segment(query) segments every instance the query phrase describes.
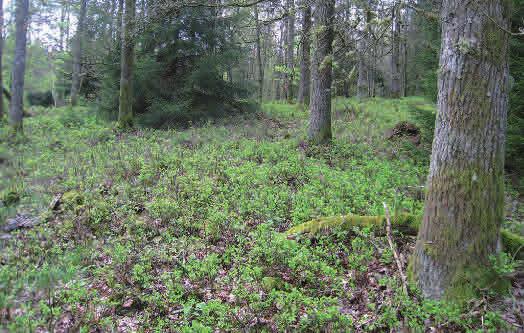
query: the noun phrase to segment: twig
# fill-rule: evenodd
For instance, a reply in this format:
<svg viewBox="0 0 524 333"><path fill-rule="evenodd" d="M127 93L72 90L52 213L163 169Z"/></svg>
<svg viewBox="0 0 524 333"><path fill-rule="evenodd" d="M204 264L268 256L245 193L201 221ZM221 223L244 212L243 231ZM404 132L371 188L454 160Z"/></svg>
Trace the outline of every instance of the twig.
<svg viewBox="0 0 524 333"><path fill-rule="evenodd" d="M383 205L384 205L386 220L387 224L386 225L386 231L388 242L396 262L400 277L402 282L403 289L404 295L408 296L407 280L402 268L402 265L395 247L392 236L392 231L390 214L389 209L386 203L384 201Z"/></svg>

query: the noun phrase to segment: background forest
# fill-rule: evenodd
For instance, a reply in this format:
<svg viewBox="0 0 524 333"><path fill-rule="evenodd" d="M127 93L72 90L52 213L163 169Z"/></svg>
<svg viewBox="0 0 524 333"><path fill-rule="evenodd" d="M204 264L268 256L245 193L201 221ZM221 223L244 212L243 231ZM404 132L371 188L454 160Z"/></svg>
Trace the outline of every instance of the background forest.
<svg viewBox="0 0 524 333"><path fill-rule="evenodd" d="M524 0L479 2L477 6L449 0L3 0L1 13L0 84L3 88L0 121L0 331L79 332L350 331L524 331L524 205ZM507 57L510 76L474 76L479 80L452 91L448 100L463 102L463 113L476 119L479 132L470 131L471 145L481 141L487 146L501 138L505 148L485 155L505 155L486 179L485 193L459 187L464 183L451 183L440 190L430 181L435 163L431 158L433 139L446 119L443 104L446 55L442 33L462 12L472 25L479 14L483 38L480 52L461 39L453 46L466 57L503 68ZM433 257L455 257L420 239L430 227L432 193L445 193L445 201L465 201L461 208L476 227L450 223L454 229L441 231L452 248L470 233L481 244L497 244L497 250L486 253L475 244L463 251L481 259L481 269L460 271L437 298L423 281L419 250ZM490 138L488 116L471 116L471 112L490 112L482 96L507 95L507 131L500 129ZM479 210L500 216L501 223L484 225ZM474 201L495 202L493 207L467 205ZM456 173L450 179L473 178Z"/></svg>

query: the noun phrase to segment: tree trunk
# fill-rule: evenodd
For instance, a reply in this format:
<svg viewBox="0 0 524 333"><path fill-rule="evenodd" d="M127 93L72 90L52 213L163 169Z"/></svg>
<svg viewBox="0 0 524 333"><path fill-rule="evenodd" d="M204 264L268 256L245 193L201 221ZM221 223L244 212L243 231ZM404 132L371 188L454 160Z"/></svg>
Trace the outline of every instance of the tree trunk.
<svg viewBox="0 0 524 333"><path fill-rule="evenodd" d="M501 224L504 217L504 147L508 100L508 36L501 28L508 28L510 15L506 0L487 0L468 2L460 0L444 0L441 13L443 25L439 80L438 112L428 182L423 223L420 230L412 264L413 273L424 295L431 298L454 297L458 288L464 288L465 282L459 278L466 272L475 271L489 263L488 257L497 251Z"/></svg>
<svg viewBox="0 0 524 333"><path fill-rule="evenodd" d="M80 90L81 75L82 65L82 58L84 38L85 23L87 0L80 0L80 9L78 21L75 41L73 53L73 71L72 75L71 98L71 105L75 107L78 103L78 97Z"/></svg>
<svg viewBox="0 0 524 333"><path fill-rule="evenodd" d="M367 42L367 37L369 27L368 24L370 20L369 10L367 7L364 12L365 17L366 21L360 41L358 43L358 68L357 91L357 98L364 98L369 96L368 68L365 57L365 53L369 53Z"/></svg>
<svg viewBox="0 0 524 333"><path fill-rule="evenodd" d="M283 22L280 25L280 35L278 48L277 55L277 65L284 65L284 50L283 52L284 45L285 31ZM285 94L284 89L282 82L282 73L279 71L274 71L275 79L275 100L281 100Z"/></svg>
<svg viewBox="0 0 524 333"><path fill-rule="evenodd" d="M56 80L54 98L56 108L65 105L65 86L64 67L62 63L58 64L55 64L55 72ZM59 58L63 59L64 55L64 40L66 33L65 29L66 21L68 6L66 5L66 1L61 1L60 15L59 36L59 46L58 44L59 52Z"/></svg>
<svg viewBox="0 0 524 333"><path fill-rule="evenodd" d="M392 44L391 67L391 73L392 77L391 88L391 98L399 98L401 93L400 80L401 73L400 72L400 4L398 0L394 4L392 11Z"/></svg>
<svg viewBox="0 0 524 333"><path fill-rule="evenodd" d="M304 5L305 7L303 11L302 42L301 53L302 53L300 66L301 68L301 76L299 89L298 96L298 103L302 105L309 104L310 95L311 73L311 59L310 55L311 49L310 41L311 27L311 8L309 4L305 3Z"/></svg>
<svg viewBox="0 0 524 333"><path fill-rule="evenodd" d="M3 87L3 74L1 68L2 70L2 59L3 51L4 37L3 28L4 24L3 5L3 0L0 0L0 87ZM4 113L4 101L3 96L0 92L0 121L2 120Z"/></svg>
<svg viewBox="0 0 524 333"><path fill-rule="evenodd" d="M364 48L365 50L364 41L359 42L358 68L357 91L357 98L364 98L368 96L368 88L367 73L365 59L363 52Z"/></svg>
<svg viewBox="0 0 524 333"><path fill-rule="evenodd" d="M410 15L409 8L405 8L404 13L404 18L402 19L401 28L400 46L401 54L400 69L401 91L401 96L406 98L408 94L407 77L408 53L408 41L407 43L408 38L410 23Z"/></svg>
<svg viewBox="0 0 524 333"><path fill-rule="evenodd" d="M258 9L258 5L256 3L254 6L254 12L256 28L256 52L258 71L259 71L258 76L258 84L259 82L258 91L258 99L261 104L263 97L264 72L264 67L262 62L261 49L261 31L259 19Z"/></svg>
<svg viewBox="0 0 524 333"><path fill-rule="evenodd" d="M310 141L314 143L325 143L331 140L332 136L331 125L331 95L333 51L332 44L334 36L333 23L335 0L320 0L316 2L315 15L314 42L315 41L312 78L313 80L313 89L311 99L311 106L310 121L308 135Z"/></svg>
<svg viewBox="0 0 524 333"><path fill-rule="evenodd" d="M135 7L136 5L135 0L125 0L124 21L123 20L122 33L121 71L119 106L119 114L118 118L119 126L123 128L128 128L133 126L133 88L132 84L134 60L134 35Z"/></svg>
<svg viewBox="0 0 524 333"><path fill-rule="evenodd" d="M29 0L16 0L15 27L15 49L14 60L12 70L12 83L11 90L12 96L9 111L9 122L13 136L23 131L23 107L24 85L26 54L27 31L29 20Z"/></svg>
<svg viewBox="0 0 524 333"><path fill-rule="evenodd" d="M122 28L123 22L122 24L123 10L123 0L118 0L117 14L116 17L116 32L115 36L116 44L115 42L117 52L120 52L121 48Z"/></svg>
<svg viewBox="0 0 524 333"><path fill-rule="evenodd" d="M294 70L294 48L295 26L295 15L294 0L286 0L288 13L287 20L287 31L286 38L287 36L286 59L286 65L285 86L287 101L292 104L294 96L293 90Z"/></svg>

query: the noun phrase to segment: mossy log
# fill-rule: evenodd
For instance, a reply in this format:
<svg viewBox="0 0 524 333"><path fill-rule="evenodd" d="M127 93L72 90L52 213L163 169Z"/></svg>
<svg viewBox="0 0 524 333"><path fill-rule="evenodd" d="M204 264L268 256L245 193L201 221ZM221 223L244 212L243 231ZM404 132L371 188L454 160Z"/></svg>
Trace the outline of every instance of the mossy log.
<svg viewBox="0 0 524 333"><path fill-rule="evenodd" d="M386 217L381 215L377 216L344 215L344 216L323 217L315 219L293 227L286 232L287 235L304 234L317 234L323 231L329 231L336 228L349 229L355 227L370 227L380 234L385 234L386 226ZM418 216L410 214L400 214L391 218L392 228L409 235L416 235L422 218ZM506 252L518 259L524 260L524 238L507 230L502 230L501 237L504 248Z"/></svg>

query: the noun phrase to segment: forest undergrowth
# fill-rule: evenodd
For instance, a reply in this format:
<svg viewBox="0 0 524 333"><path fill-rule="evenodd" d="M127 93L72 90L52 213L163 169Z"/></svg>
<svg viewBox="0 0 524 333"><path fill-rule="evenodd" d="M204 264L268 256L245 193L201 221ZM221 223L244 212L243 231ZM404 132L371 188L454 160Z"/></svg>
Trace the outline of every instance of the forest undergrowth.
<svg viewBox="0 0 524 333"><path fill-rule="evenodd" d="M311 236L285 237L285 230L318 217L349 214L382 216L384 201L394 213L421 215L436 107L422 98L412 97L399 100L375 99L364 101L341 99L334 100L334 141L330 146L312 147L305 141L308 115L297 106L277 103L265 104L258 113L236 116L181 129L117 131L88 108L35 109L24 123L26 136L17 143L0 145L0 251L0 331L139 331L152 332L275 331L390 331L406 326L415 331L493 331L524 328L523 305L513 287L502 293L480 289L475 297L461 305L423 299L413 285L406 296L388 239L363 227ZM507 185L507 228L522 235L524 210L520 202L519 186ZM518 287L518 265L510 253L494 258L488 270ZM417 141L402 138L386 139L388 131L403 120L416 125L422 131ZM404 273L416 238L397 232L393 235Z"/></svg>

